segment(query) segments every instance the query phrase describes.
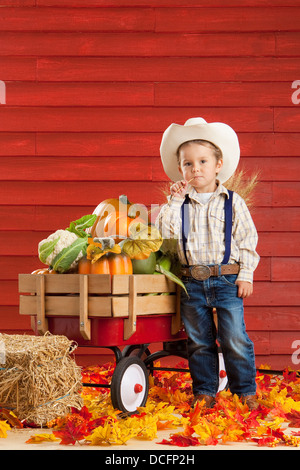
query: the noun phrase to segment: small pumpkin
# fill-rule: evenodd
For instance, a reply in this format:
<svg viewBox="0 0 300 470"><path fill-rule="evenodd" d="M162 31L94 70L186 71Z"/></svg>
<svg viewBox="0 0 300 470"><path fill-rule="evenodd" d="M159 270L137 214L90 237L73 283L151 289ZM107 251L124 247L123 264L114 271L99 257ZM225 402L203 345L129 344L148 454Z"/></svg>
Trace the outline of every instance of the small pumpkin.
<svg viewBox="0 0 300 470"><path fill-rule="evenodd" d="M57 274L57 271L52 270L54 269L46 268L40 268L35 270L30 274Z"/></svg>
<svg viewBox="0 0 300 470"><path fill-rule="evenodd" d="M123 253L117 253L109 252L104 255L100 258L97 261L93 262L85 257L81 258L78 263L78 274L110 274L112 275L117 274L132 274L133 272L132 264L131 260L127 254Z"/></svg>

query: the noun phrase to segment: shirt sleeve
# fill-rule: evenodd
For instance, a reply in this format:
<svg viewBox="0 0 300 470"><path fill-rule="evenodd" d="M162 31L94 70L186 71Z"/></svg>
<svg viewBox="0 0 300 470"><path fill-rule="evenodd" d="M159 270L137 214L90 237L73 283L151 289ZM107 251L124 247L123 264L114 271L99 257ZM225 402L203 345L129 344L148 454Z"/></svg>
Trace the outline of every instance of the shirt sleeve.
<svg viewBox="0 0 300 470"><path fill-rule="evenodd" d="M233 239L239 250L239 257L240 271L237 280L253 283L253 274L259 262L260 258L256 250L258 239L257 231L248 208L244 200L235 194L234 213L233 231L232 233Z"/></svg>
<svg viewBox="0 0 300 470"><path fill-rule="evenodd" d="M169 199L169 202L162 207L158 216L155 223L156 227L159 229L161 234L164 239L179 238L181 227L181 215L180 217L181 206L185 199L178 196L174 196L173 198Z"/></svg>

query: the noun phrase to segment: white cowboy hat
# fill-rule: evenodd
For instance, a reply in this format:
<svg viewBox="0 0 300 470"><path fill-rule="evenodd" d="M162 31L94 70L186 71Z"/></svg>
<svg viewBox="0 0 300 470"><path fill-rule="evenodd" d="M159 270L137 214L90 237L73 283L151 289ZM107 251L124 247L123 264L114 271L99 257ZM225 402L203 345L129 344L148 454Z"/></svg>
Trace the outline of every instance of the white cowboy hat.
<svg viewBox="0 0 300 470"><path fill-rule="evenodd" d="M173 181L177 181L182 179L182 174L179 172L177 158L177 151L181 144L188 141L200 139L211 142L221 150L223 159L223 165L218 175L218 180L222 183L226 182L233 174L238 165L240 154L240 150L238 138L234 130L227 124L216 122L212 123L208 123L202 118L191 118L182 125L173 123L166 129L163 135L160 150L161 158L165 173Z"/></svg>

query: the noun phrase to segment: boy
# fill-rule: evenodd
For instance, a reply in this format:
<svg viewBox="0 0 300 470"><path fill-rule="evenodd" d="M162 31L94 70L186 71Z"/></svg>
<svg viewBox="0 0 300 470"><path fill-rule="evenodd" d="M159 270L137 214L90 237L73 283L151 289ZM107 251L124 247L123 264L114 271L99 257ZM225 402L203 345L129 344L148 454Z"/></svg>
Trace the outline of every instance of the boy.
<svg viewBox="0 0 300 470"><path fill-rule="evenodd" d="M240 196L227 190L222 184L232 176L239 162L240 151L237 137L232 128L222 123L207 123L203 118L192 118L183 125L172 124L164 133L160 149L162 162L166 173L175 183L171 186L171 199L161 210L157 222L164 238L178 238L178 257L182 265L182 276L188 295L182 290L181 301L181 315L188 338L188 354L190 371L193 382L194 404L198 401L204 401L205 406L212 407L218 388L219 380L217 339L222 349L230 390L234 394L238 394L251 410L257 406L255 377L256 373L253 343L246 333L244 321L243 299L251 295L253 291L253 273L259 261L259 257L256 251L257 233L246 204ZM217 309L218 327L217 333L213 320L212 309Z"/></svg>

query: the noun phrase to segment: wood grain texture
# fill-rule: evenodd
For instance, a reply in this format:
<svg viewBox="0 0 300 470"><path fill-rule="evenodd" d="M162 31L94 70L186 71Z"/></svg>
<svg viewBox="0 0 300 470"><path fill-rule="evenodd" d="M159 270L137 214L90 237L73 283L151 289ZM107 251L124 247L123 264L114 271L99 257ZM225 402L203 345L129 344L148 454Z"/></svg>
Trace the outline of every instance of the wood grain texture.
<svg viewBox="0 0 300 470"><path fill-rule="evenodd" d="M59 228L67 227L70 221L92 212L102 199L126 194L131 201L159 207L165 200L165 192L169 185L160 160L159 149L162 133L171 122L184 123L189 117L202 116L208 121L225 121L237 131L241 149L240 167L249 175L259 171L260 182L256 189L252 214L259 233L258 249L261 260L255 275L254 296L245 302L246 325L255 344L257 366L267 362L274 368L292 365L292 341L300 337L299 313L300 203L300 106L291 99L300 95L291 85L300 78L300 0L232 0L147 0L2 0L0 23L0 78L6 85L6 103L0 105L0 330L7 332L30 332L30 321L18 312L17 280L19 272L30 272L41 265L37 255L37 242ZM97 352L82 348L82 357L94 358Z"/></svg>

